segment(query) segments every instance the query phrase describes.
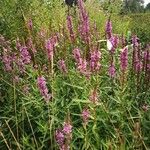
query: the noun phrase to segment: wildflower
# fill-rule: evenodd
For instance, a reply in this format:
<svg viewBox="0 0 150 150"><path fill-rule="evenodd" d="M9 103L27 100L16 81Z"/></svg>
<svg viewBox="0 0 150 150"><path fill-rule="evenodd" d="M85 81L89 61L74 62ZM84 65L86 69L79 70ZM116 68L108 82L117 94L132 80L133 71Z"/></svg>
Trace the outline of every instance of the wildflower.
<svg viewBox="0 0 150 150"><path fill-rule="evenodd" d="M90 65L91 71L98 71L99 70L101 65L100 65L99 61L101 57L101 55L100 51L96 50L94 51L92 51L90 55Z"/></svg>
<svg viewBox="0 0 150 150"><path fill-rule="evenodd" d="M52 59L53 55L54 45L53 40L49 39L48 39L45 44L46 50L47 48L48 59Z"/></svg>
<svg viewBox="0 0 150 150"><path fill-rule="evenodd" d="M81 37L87 45L88 43L89 45L90 39L90 27L89 18L87 13L83 6L83 1L82 0L78 0L79 12L80 17L79 32L81 36Z"/></svg>
<svg viewBox="0 0 150 150"><path fill-rule="evenodd" d="M121 44L123 49L126 45L126 40L124 36L122 35L121 40Z"/></svg>
<svg viewBox="0 0 150 150"><path fill-rule="evenodd" d="M97 89L95 89L91 91L90 98L89 98L91 102L96 103L98 100L98 96Z"/></svg>
<svg viewBox="0 0 150 150"><path fill-rule="evenodd" d="M72 132L72 125L69 123L65 122L63 128L63 133L66 134L71 134Z"/></svg>
<svg viewBox="0 0 150 150"><path fill-rule="evenodd" d="M37 52L34 45L33 46L33 42L31 38L29 38L28 41L27 46L28 44L28 48L32 50L33 53L36 53Z"/></svg>
<svg viewBox="0 0 150 150"><path fill-rule="evenodd" d="M121 69L123 72L127 69L128 63L128 49L126 46L122 51L120 57Z"/></svg>
<svg viewBox="0 0 150 150"><path fill-rule="evenodd" d="M67 24L68 30L70 34L70 38L72 42L75 40L75 36L73 31L72 18L71 16L67 16Z"/></svg>
<svg viewBox="0 0 150 150"><path fill-rule="evenodd" d="M117 36L113 36L108 40L111 44L110 43L110 48L108 50L113 54L115 52L115 48L116 49L119 42L118 37Z"/></svg>
<svg viewBox="0 0 150 150"><path fill-rule="evenodd" d="M21 48L21 45L18 37L16 40L16 48L19 49Z"/></svg>
<svg viewBox="0 0 150 150"><path fill-rule="evenodd" d="M63 132L60 130L56 130L55 136L56 140L56 141L61 148L62 146L63 145L65 140L65 136Z"/></svg>
<svg viewBox="0 0 150 150"><path fill-rule="evenodd" d="M135 72L140 72L141 71L143 66L141 61L139 57L138 56L137 52L135 53L134 62L134 66Z"/></svg>
<svg viewBox="0 0 150 150"><path fill-rule="evenodd" d="M46 81L44 77L42 76L41 76L37 78L37 84L41 94L44 98L46 101L47 102L50 100L51 96L52 95L48 94L48 89L46 85Z"/></svg>
<svg viewBox="0 0 150 150"><path fill-rule="evenodd" d="M150 70L150 53L147 49L144 53L144 60L145 66L142 67L145 67L146 72L148 70Z"/></svg>
<svg viewBox="0 0 150 150"><path fill-rule="evenodd" d="M54 36L52 37L47 40L46 39L45 46L46 50L47 48L48 59L52 59L54 51L54 49L57 44L57 36Z"/></svg>
<svg viewBox="0 0 150 150"><path fill-rule="evenodd" d="M77 48L73 50L73 56L77 63L78 63L81 57L80 49Z"/></svg>
<svg viewBox="0 0 150 150"><path fill-rule="evenodd" d="M31 57L28 51L26 46L21 46L20 49L20 58L24 64L29 64L31 61Z"/></svg>
<svg viewBox="0 0 150 150"><path fill-rule="evenodd" d="M132 37L132 43L134 48L139 46L139 39L136 35Z"/></svg>
<svg viewBox="0 0 150 150"><path fill-rule="evenodd" d="M116 70L114 64L112 62L109 68L108 73L111 78L113 78L115 75Z"/></svg>
<svg viewBox="0 0 150 150"><path fill-rule="evenodd" d="M58 62L59 68L63 73L67 73L67 70L66 65L64 60L59 60Z"/></svg>
<svg viewBox="0 0 150 150"><path fill-rule="evenodd" d="M108 39L110 39L112 36L112 24L110 20L110 18L106 23L105 30L107 38Z"/></svg>
<svg viewBox="0 0 150 150"><path fill-rule="evenodd" d="M87 109L83 109L82 114L82 118L85 124L87 123L90 116L90 111L86 108Z"/></svg>
<svg viewBox="0 0 150 150"><path fill-rule="evenodd" d="M4 63L5 69L7 71L12 71L12 59L11 55L7 49L3 48L2 62Z"/></svg>
<svg viewBox="0 0 150 150"><path fill-rule="evenodd" d="M86 59L84 59L80 58L79 61L79 63L77 65L77 69L78 69L80 73L84 74L87 70L87 63Z"/></svg>

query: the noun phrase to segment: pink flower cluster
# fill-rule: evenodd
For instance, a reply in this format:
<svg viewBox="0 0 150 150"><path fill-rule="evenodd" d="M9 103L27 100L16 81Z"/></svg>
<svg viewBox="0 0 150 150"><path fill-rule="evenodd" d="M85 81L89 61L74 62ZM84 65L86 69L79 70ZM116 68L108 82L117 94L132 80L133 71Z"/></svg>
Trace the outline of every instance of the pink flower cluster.
<svg viewBox="0 0 150 150"><path fill-rule="evenodd" d="M37 78L37 83L39 90L41 94L44 98L46 102L50 102L49 101L51 97L50 93L49 95L48 93L48 89L46 85L46 79L42 76L41 76Z"/></svg>
<svg viewBox="0 0 150 150"><path fill-rule="evenodd" d="M65 122L63 128L63 133L67 135L67 134L71 134L72 132L72 125L69 123Z"/></svg>
<svg viewBox="0 0 150 150"><path fill-rule="evenodd" d="M54 50L55 47L58 41L57 36L54 36L50 38L46 41L45 46L45 47L47 51L48 59L50 59L51 60L53 56Z"/></svg>
<svg viewBox="0 0 150 150"><path fill-rule="evenodd" d="M108 39L110 39L112 36L112 24L110 20L110 18L106 23L105 30L107 38Z"/></svg>
<svg viewBox="0 0 150 150"><path fill-rule="evenodd" d="M119 40L118 36L113 35L110 39L110 41L112 45L112 47L110 51L113 55L118 45L119 41Z"/></svg>
<svg viewBox="0 0 150 150"><path fill-rule="evenodd" d="M124 73L126 71L128 64L128 49L126 46L122 51L120 55L120 59L121 69Z"/></svg>
<svg viewBox="0 0 150 150"><path fill-rule="evenodd" d="M135 48L139 46L139 39L135 34L132 38L132 43L134 48Z"/></svg>
<svg viewBox="0 0 150 150"><path fill-rule="evenodd" d="M96 104L98 100L98 96L97 89L93 89L95 90L92 90L90 94L90 98L89 98L91 102L95 104L95 102Z"/></svg>
<svg viewBox="0 0 150 150"><path fill-rule="evenodd" d="M58 61L58 66L61 71L61 72L66 73L67 73L67 68L64 60L62 59Z"/></svg>
<svg viewBox="0 0 150 150"><path fill-rule="evenodd" d="M36 53L37 52L32 40L32 38L29 38L28 41L27 45L28 49L31 49L33 53Z"/></svg>
<svg viewBox="0 0 150 150"><path fill-rule="evenodd" d="M135 72L140 72L142 70L142 66L143 66L141 61L137 54L135 56L134 62L134 66Z"/></svg>
<svg viewBox="0 0 150 150"><path fill-rule="evenodd" d="M68 140L71 138L72 129L72 125L69 123L67 123L65 122L62 130L59 130L61 129L56 130L55 134L55 138L60 150L69 150L70 149L68 144L70 143L66 142ZM68 138L69 136L69 139Z"/></svg>
<svg viewBox="0 0 150 150"><path fill-rule="evenodd" d="M81 36L81 37L87 45L88 43L89 45L90 39L90 27L89 18L87 13L83 5L83 1L82 0L78 0L79 11L80 19L79 32Z"/></svg>
<svg viewBox="0 0 150 150"><path fill-rule="evenodd" d="M115 76L116 70L114 64L115 63L111 63L111 65L109 67L108 73L111 78L114 78Z"/></svg>
<svg viewBox="0 0 150 150"><path fill-rule="evenodd" d="M91 51L90 56L90 64L91 72L96 71L98 71L100 69L101 65L99 62L99 61L101 58L101 54L99 50L94 50L96 51Z"/></svg>
<svg viewBox="0 0 150 150"><path fill-rule="evenodd" d="M73 50L73 56L77 64L77 69L78 69L80 73L85 74L86 74L87 68L87 62L85 58L84 60L81 56L81 54L80 49L77 48Z"/></svg>
<svg viewBox="0 0 150 150"><path fill-rule="evenodd" d="M75 38L74 32L73 29L72 18L69 14L69 16L67 16L67 25L70 36L71 41L74 42Z"/></svg>
<svg viewBox="0 0 150 150"><path fill-rule="evenodd" d="M55 135L56 141L59 146L62 147L63 143L64 145L65 137L64 133L60 130L56 130Z"/></svg>
<svg viewBox="0 0 150 150"><path fill-rule="evenodd" d="M12 57L7 49L3 48L2 62L4 63L5 69L7 71L12 71L12 66L13 60L12 62Z"/></svg>
<svg viewBox="0 0 150 150"><path fill-rule="evenodd" d="M82 114L83 115L81 115L84 123L87 124L88 121L90 116L90 112L86 107L84 110L83 108Z"/></svg>
<svg viewBox="0 0 150 150"><path fill-rule="evenodd" d="M21 46L21 43L20 46L18 42L17 45L18 43L19 52L20 52L18 57L17 58L16 63L18 67L20 72L23 73L25 72L25 65L30 64L31 60L31 57L29 52L28 51L27 47L25 46Z"/></svg>
<svg viewBox="0 0 150 150"><path fill-rule="evenodd" d="M20 49L20 58L21 60L25 65L30 63L31 61L31 57L26 46L21 46Z"/></svg>

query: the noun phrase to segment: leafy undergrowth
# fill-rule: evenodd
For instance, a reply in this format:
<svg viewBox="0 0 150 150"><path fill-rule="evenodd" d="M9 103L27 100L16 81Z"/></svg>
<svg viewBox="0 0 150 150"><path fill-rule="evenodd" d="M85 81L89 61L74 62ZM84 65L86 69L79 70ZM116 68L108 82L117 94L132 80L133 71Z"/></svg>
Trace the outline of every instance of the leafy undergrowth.
<svg viewBox="0 0 150 150"><path fill-rule="evenodd" d="M0 96L0 149L14 149L53 150L57 149L66 150L70 149L75 150L103 150L107 149L112 150L144 149L148 150L150 147L150 114L149 110L150 96L150 45L145 46L141 45L136 35L121 36L112 32L112 27L110 19L106 23L106 27L105 39L100 39L99 29L97 28L97 24L90 21L88 14L81 0L79 2L76 17L72 17L72 13L69 10L66 20L66 26L61 27L58 31L50 29L46 30L43 28L39 31L35 29L31 17L26 23L27 37L17 38L14 40L9 40L0 35L0 42L1 57L0 68L0 85L1 89Z"/></svg>

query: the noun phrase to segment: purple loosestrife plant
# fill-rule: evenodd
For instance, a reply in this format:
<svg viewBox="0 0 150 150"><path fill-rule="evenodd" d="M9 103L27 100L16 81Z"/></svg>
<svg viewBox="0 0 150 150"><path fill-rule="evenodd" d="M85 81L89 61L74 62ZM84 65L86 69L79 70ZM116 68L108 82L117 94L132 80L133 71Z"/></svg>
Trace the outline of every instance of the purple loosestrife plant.
<svg viewBox="0 0 150 150"><path fill-rule="evenodd" d="M57 36L54 36L52 37L47 40L46 39L45 46L45 47L47 51L47 55L49 60L51 60L53 58L54 50L55 46L56 46L58 41Z"/></svg>
<svg viewBox="0 0 150 150"><path fill-rule="evenodd" d="M105 31L107 39L110 39L112 36L112 24L110 20L110 19L106 22Z"/></svg>
<svg viewBox="0 0 150 150"><path fill-rule="evenodd" d="M37 52L32 40L32 38L29 38L28 41L27 45L28 49L31 49L34 54Z"/></svg>
<svg viewBox="0 0 150 150"><path fill-rule="evenodd" d="M91 91L90 96L89 98L92 103L95 104L98 102L98 95L96 87L95 89Z"/></svg>
<svg viewBox="0 0 150 150"><path fill-rule="evenodd" d="M83 75L85 75L88 79L91 73L87 70L87 66L88 64L87 60L82 58L80 51L81 50L77 48L73 50L73 56L76 62L77 70Z"/></svg>
<svg viewBox="0 0 150 150"><path fill-rule="evenodd" d="M132 43L134 48L139 46L139 39L135 34L132 38Z"/></svg>
<svg viewBox="0 0 150 150"><path fill-rule="evenodd" d="M120 67L122 72L125 72L127 68L128 64L128 48L126 47L122 49L120 56Z"/></svg>
<svg viewBox="0 0 150 150"><path fill-rule="evenodd" d="M81 74L84 74L87 70L87 63L86 59L84 59L80 58L79 61L78 65L77 63L77 68Z"/></svg>
<svg viewBox="0 0 150 150"><path fill-rule="evenodd" d="M111 78L114 78L115 76L116 71L113 61L109 67L108 73Z"/></svg>
<svg viewBox="0 0 150 150"><path fill-rule="evenodd" d="M85 125L87 124L90 116L90 112L89 109L85 108L85 110L84 108L81 115L83 120L83 121Z"/></svg>
<svg viewBox="0 0 150 150"><path fill-rule="evenodd" d="M28 51L27 47L25 46L21 46L21 43L20 45L18 41L17 46L19 49L19 56L17 58L16 63L19 69L20 73L24 73L26 69L25 66L26 65L30 64L31 60L31 57L29 52Z"/></svg>
<svg viewBox="0 0 150 150"><path fill-rule="evenodd" d="M51 60L53 56L54 46L54 42L53 44L54 41L52 39L48 39L45 44L45 46L47 50L48 59L50 59Z"/></svg>
<svg viewBox="0 0 150 150"><path fill-rule="evenodd" d="M140 72L141 71L143 66L142 62L139 57L137 51L134 56L134 69L136 73Z"/></svg>
<svg viewBox="0 0 150 150"><path fill-rule="evenodd" d="M101 58L101 54L99 50L93 50L95 51L91 51L90 56L90 66L91 72L98 71L100 69L101 65L99 62L99 61Z"/></svg>
<svg viewBox="0 0 150 150"><path fill-rule="evenodd" d="M62 73L67 73L67 68L64 60L59 60L58 62L58 66Z"/></svg>
<svg viewBox="0 0 150 150"><path fill-rule="evenodd" d="M73 29L72 18L69 14L69 16L67 16L67 27L70 35L70 39L73 43L75 40L75 35Z"/></svg>
<svg viewBox="0 0 150 150"><path fill-rule="evenodd" d="M79 48L77 48L73 50L73 56L77 64L78 62L79 64L79 61L81 57L81 53Z"/></svg>
<svg viewBox="0 0 150 150"><path fill-rule="evenodd" d="M4 70L9 72L12 71L13 67L12 69L12 57L7 49L3 48L2 62L4 63Z"/></svg>
<svg viewBox="0 0 150 150"><path fill-rule="evenodd" d="M31 61L31 57L26 46L21 46L20 49L20 58L25 65L30 63Z"/></svg>
<svg viewBox="0 0 150 150"><path fill-rule="evenodd" d="M52 95L48 94L48 89L46 85L46 79L42 76L41 76L37 78L37 83L40 93L44 98L47 103L48 103L51 98L51 96Z"/></svg>
<svg viewBox="0 0 150 150"><path fill-rule="evenodd" d="M72 125L68 122L64 122L63 131L64 134L67 135L72 133Z"/></svg>
<svg viewBox="0 0 150 150"><path fill-rule="evenodd" d="M107 40L107 45L108 49L112 55L113 54L114 54L119 42L119 40L118 36L113 35L110 39Z"/></svg>
<svg viewBox="0 0 150 150"><path fill-rule="evenodd" d="M82 0L78 0L79 11L80 21L79 28L78 26L79 32L80 34L82 39L83 39L86 44L89 44L90 42L90 28L89 17L83 5L83 1Z"/></svg>
<svg viewBox="0 0 150 150"><path fill-rule="evenodd" d="M57 129L59 130L56 130L55 134L55 138L58 145L61 150L65 142L65 136L63 132L64 131Z"/></svg>

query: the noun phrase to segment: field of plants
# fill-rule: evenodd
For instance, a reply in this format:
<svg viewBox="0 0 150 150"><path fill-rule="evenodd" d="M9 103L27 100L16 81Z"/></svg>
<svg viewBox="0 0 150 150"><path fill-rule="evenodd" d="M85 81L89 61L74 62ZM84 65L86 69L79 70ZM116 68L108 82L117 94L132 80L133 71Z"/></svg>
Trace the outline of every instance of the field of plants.
<svg viewBox="0 0 150 150"><path fill-rule="evenodd" d="M144 14L120 15L108 11L104 11L98 1L87 0L86 2L78 0L76 7L70 7L58 0L53 0L53 2L46 0L29 0L25 1L21 0L4 0L0 5L3 6L0 10L0 150L103 150L150 150L150 42L150 18L148 13Z"/></svg>

